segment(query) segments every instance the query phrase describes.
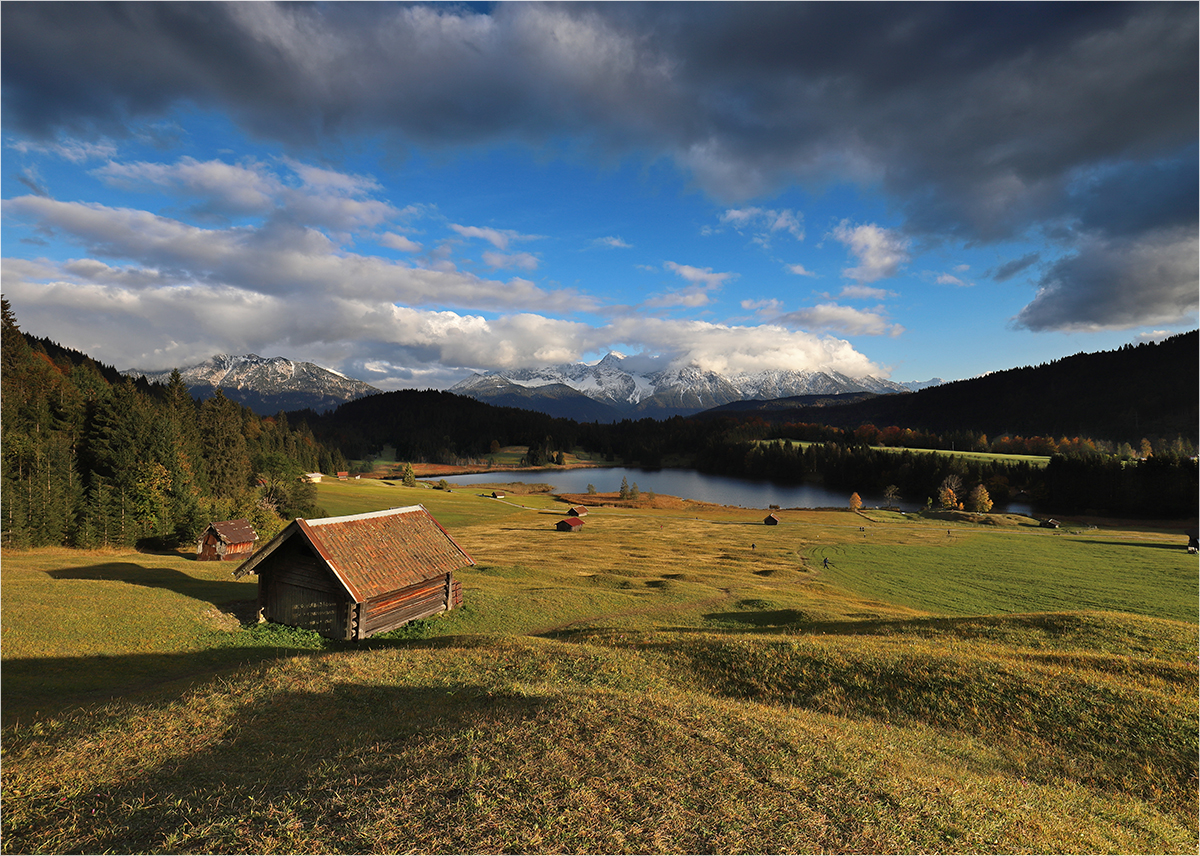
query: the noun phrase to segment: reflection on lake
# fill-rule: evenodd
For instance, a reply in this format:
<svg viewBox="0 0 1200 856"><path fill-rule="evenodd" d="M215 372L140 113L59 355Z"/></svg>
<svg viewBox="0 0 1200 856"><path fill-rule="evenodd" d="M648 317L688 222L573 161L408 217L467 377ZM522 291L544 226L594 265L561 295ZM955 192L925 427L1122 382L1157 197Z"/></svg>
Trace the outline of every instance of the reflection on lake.
<svg viewBox="0 0 1200 856"><path fill-rule="evenodd" d="M652 470L622 467L509 472L504 470L446 478L451 484L466 486L474 484L519 482L552 484L557 493L585 494L590 483L600 493L618 492L623 478L631 486L636 483L642 493L650 492L717 504L763 509L776 505L782 508L848 508L850 492L831 491L817 484L783 484L707 474L685 469L666 469ZM906 511L917 511L923 507L926 497L905 497L892 505ZM865 507L885 506L889 503L882 497L859 492ZM1013 503L1003 510L1013 513L1029 514L1031 510L1027 504Z"/></svg>

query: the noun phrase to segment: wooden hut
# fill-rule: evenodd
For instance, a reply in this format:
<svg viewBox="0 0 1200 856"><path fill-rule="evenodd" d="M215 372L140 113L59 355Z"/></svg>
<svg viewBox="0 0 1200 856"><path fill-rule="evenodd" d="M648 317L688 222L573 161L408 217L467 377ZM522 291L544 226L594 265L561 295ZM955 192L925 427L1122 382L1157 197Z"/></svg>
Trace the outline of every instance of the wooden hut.
<svg viewBox="0 0 1200 856"><path fill-rule="evenodd" d="M503 499L507 495L501 491L493 491L491 495L493 499L494 498Z"/></svg>
<svg viewBox="0 0 1200 856"><path fill-rule="evenodd" d="M210 523L202 534L197 545L197 560L219 561L224 560L243 560L253 553L258 536L256 532L247 520L239 519Z"/></svg>
<svg viewBox="0 0 1200 856"><path fill-rule="evenodd" d="M559 521L556 525L557 531L570 531L572 532L581 530L584 522L577 517L571 516Z"/></svg>
<svg viewBox="0 0 1200 856"><path fill-rule="evenodd" d="M778 517L774 513L770 513L763 521L765 525L778 525L780 521Z"/></svg>
<svg viewBox="0 0 1200 856"><path fill-rule="evenodd" d="M308 520L296 519L233 573L238 578L254 572L258 577L259 617L272 622L311 629L331 639L359 640L450 609L462 603L461 584L454 579L454 571L475 563L425 509L419 505L363 514Z"/></svg>
<svg viewBox="0 0 1200 856"><path fill-rule="evenodd" d="M582 505L573 507L568 510L568 515L573 517L580 518L587 515L589 511Z"/></svg>

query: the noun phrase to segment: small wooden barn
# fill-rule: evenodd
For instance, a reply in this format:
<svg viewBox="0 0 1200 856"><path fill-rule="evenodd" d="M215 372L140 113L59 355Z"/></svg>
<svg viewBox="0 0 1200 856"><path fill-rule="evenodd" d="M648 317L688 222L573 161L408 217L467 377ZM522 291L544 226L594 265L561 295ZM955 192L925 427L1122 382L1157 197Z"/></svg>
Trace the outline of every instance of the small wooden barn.
<svg viewBox="0 0 1200 856"><path fill-rule="evenodd" d="M243 560L253 553L258 534L247 520L240 519L210 523L202 534L197 545L197 560L215 561L228 560Z"/></svg>
<svg viewBox="0 0 1200 856"><path fill-rule="evenodd" d="M765 525L778 525L780 521L778 517L774 513L770 513L763 521Z"/></svg>
<svg viewBox="0 0 1200 856"><path fill-rule="evenodd" d="M456 570L475 563L423 506L418 505L362 514L309 520L296 519L233 573L238 578L254 572L258 577L258 615L268 621L315 630L325 637L343 640L359 640L453 608L462 603L461 584L453 578Z"/></svg>
<svg viewBox="0 0 1200 856"><path fill-rule="evenodd" d="M583 506L579 505L571 508L568 511L568 515L578 518L588 515L588 510Z"/></svg>
<svg viewBox="0 0 1200 856"><path fill-rule="evenodd" d="M571 516L560 520L555 526L558 531L570 531L572 532L581 530L584 522L577 517Z"/></svg>

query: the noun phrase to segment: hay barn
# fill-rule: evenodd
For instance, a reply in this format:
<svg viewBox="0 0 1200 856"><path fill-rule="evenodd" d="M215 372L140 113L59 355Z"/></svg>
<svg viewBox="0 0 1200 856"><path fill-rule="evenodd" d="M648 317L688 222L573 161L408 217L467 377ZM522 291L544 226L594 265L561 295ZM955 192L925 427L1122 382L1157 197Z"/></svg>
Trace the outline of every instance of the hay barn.
<svg viewBox="0 0 1200 856"><path fill-rule="evenodd" d="M580 531L584 522L577 517L567 517L557 523L556 527L558 531Z"/></svg>
<svg viewBox="0 0 1200 856"><path fill-rule="evenodd" d="M197 560L210 561L235 560L242 561L253 553L258 536L255 530L246 519L211 522L202 534L197 545Z"/></svg>
<svg viewBox="0 0 1200 856"><path fill-rule="evenodd" d="M453 608L462 603L461 584L453 578L456 570L475 563L423 506L419 505L355 515L308 520L296 519L233 573L239 578L251 573L257 574L259 616L267 621L311 629L331 639L359 640Z"/></svg>
<svg viewBox="0 0 1200 856"><path fill-rule="evenodd" d="M580 518L587 515L589 511L582 505L570 508L568 511L569 516Z"/></svg>
<svg viewBox="0 0 1200 856"><path fill-rule="evenodd" d="M778 517L774 513L770 513L763 521L765 525L778 525L780 521Z"/></svg>

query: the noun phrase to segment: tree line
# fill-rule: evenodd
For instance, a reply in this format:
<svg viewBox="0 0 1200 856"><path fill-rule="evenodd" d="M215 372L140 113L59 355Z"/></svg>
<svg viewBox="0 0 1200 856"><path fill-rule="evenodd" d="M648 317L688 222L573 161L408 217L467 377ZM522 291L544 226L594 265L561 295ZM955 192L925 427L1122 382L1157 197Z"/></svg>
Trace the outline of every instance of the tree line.
<svg viewBox="0 0 1200 856"><path fill-rule="evenodd" d="M300 479L302 472L346 470L345 457L317 441L306 423L293 424L285 413L263 418L219 394L199 405L176 371L167 385L135 382L77 352L24 336L7 300L2 300L0 342L0 444L3 458L0 512L2 546L64 545L86 547L143 545L169 547L193 542L210 522L241 518L249 520L263 538L269 538L294 516L320 516L313 487Z"/></svg>

